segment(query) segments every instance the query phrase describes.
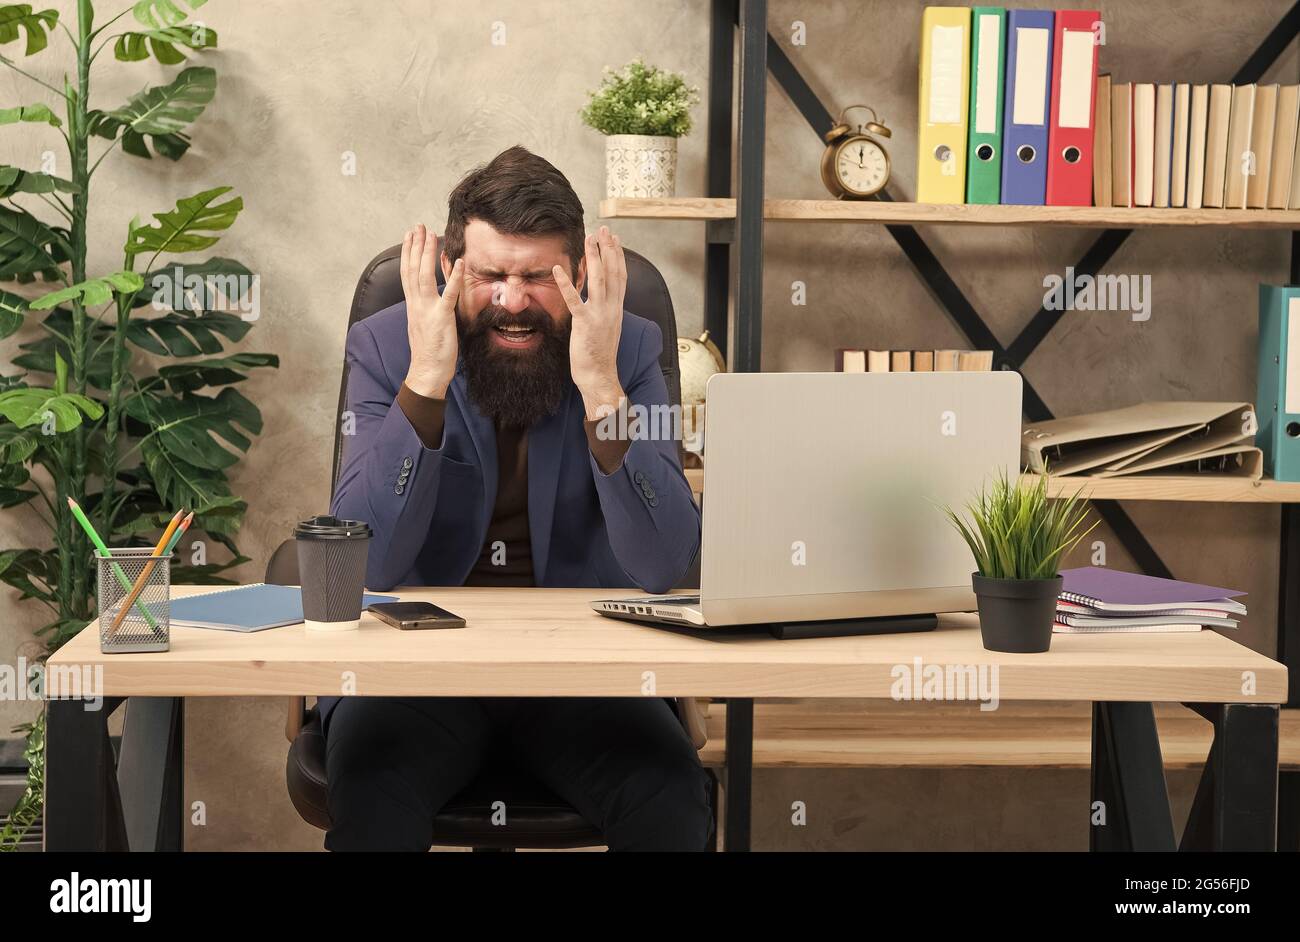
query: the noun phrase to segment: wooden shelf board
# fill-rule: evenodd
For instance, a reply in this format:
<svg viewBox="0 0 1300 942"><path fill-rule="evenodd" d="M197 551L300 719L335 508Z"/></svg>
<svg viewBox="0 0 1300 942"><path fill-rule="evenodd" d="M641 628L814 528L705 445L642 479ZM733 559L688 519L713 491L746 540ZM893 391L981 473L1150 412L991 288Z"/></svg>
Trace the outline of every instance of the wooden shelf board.
<svg viewBox="0 0 1300 942"><path fill-rule="evenodd" d="M1082 487L1085 496L1095 499L1225 502L1273 503L1300 503L1300 483L1268 480L1254 481L1242 478L1206 474L1202 475L1152 475L1103 478L1092 476L1069 476L1051 479L1049 490L1053 497L1072 496ZM704 489L704 469L687 469L685 473L694 494L702 494Z"/></svg>
<svg viewBox="0 0 1300 942"><path fill-rule="evenodd" d="M867 201L768 199L764 203L766 220L785 221L898 224L947 224L1009 226L1032 225L1096 228L1211 227L1300 229L1300 210L1180 209L994 205L954 205ZM659 199L602 199L599 214L604 218L699 220L728 219L735 217L735 200L727 198L680 197Z"/></svg>

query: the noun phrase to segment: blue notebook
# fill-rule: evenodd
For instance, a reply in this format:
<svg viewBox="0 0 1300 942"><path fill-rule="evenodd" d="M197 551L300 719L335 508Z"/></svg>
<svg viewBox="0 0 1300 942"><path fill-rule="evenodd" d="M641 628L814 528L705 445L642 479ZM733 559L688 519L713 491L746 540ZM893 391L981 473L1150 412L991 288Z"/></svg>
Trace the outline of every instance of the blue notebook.
<svg viewBox="0 0 1300 942"><path fill-rule="evenodd" d="M172 626L251 632L300 623L304 619L300 587L263 584L254 584L170 600L170 622ZM363 597L363 607L379 602L397 601L397 596L366 593Z"/></svg>

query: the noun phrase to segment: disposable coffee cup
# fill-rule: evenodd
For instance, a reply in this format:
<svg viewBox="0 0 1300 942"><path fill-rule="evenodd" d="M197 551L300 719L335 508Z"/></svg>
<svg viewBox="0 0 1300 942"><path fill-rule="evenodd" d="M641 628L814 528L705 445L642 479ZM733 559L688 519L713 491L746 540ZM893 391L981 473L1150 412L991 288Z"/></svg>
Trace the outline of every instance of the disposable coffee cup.
<svg viewBox="0 0 1300 942"><path fill-rule="evenodd" d="M330 515L320 515L298 523L294 531L297 547L305 626L308 630L325 631L355 630L359 627L369 544L373 533L365 521L343 520Z"/></svg>

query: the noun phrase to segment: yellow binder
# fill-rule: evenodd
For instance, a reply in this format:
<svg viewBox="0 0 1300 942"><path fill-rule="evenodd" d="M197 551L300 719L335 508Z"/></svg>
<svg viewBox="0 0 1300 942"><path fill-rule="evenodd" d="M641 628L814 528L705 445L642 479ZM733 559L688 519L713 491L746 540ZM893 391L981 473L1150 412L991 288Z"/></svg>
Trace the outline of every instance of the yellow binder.
<svg viewBox="0 0 1300 942"><path fill-rule="evenodd" d="M918 135L917 202L960 204L964 202L969 98L969 62L971 9L956 7L926 7L922 21Z"/></svg>

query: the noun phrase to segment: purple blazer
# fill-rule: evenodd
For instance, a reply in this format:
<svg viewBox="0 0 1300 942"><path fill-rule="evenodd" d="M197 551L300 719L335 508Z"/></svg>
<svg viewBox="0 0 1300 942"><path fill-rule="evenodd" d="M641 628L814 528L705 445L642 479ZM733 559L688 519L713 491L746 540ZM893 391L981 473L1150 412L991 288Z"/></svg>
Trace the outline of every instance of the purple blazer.
<svg viewBox="0 0 1300 942"><path fill-rule="evenodd" d="M404 301L356 323L348 332L345 356L349 367L346 407L355 417L355 434L345 445L345 454L330 511L338 517L368 521L373 531L367 566L366 586L379 592L400 585L462 585L480 554L495 501L498 475L494 426L470 401L461 362L448 390L441 446L426 448L395 399L410 362ZM701 543L700 513L681 468L676 441L641 438L632 442L621 466L606 476L593 458L583 425L585 407L572 383L559 410L528 431L528 512L535 583L546 587L637 587L652 593L668 591L685 575ZM666 407L669 395L659 363L663 335L655 323L624 311L617 361L618 376L630 404ZM323 724L339 697L320 697Z"/></svg>

